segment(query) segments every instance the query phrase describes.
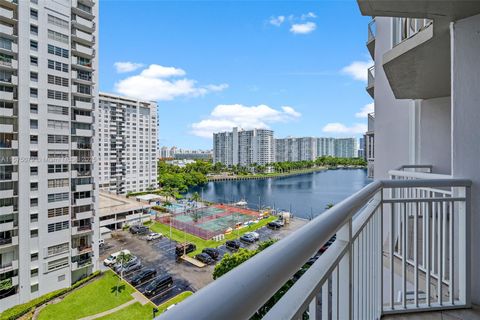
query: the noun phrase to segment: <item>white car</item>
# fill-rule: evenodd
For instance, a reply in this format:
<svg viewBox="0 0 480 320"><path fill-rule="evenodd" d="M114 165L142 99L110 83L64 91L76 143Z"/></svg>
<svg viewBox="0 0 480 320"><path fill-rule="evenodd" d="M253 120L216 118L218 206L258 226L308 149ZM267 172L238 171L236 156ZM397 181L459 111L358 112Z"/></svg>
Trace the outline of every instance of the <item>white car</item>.
<svg viewBox="0 0 480 320"><path fill-rule="evenodd" d="M122 252L128 255L130 255L131 254L129 250L126 249L124 250L113 253L107 258L104 261L104 265L107 266L112 266L116 263L117 259L117 258Z"/></svg>
<svg viewBox="0 0 480 320"><path fill-rule="evenodd" d="M249 232L245 234L249 234L252 235L256 242L257 241L260 239L260 235L256 232Z"/></svg>
<svg viewBox="0 0 480 320"><path fill-rule="evenodd" d="M150 233L146 238L147 241L151 241L156 239L160 239L162 236L162 234L158 233Z"/></svg>

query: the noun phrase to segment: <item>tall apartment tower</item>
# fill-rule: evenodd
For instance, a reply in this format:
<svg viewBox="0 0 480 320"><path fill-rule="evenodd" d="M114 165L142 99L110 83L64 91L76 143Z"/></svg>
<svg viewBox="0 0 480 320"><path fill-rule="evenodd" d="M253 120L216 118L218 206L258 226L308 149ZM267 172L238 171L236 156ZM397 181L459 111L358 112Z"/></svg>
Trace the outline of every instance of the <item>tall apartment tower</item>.
<svg viewBox="0 0 480 320"><path fill-rule="evenodd" d="M317 153L319 157L322 156L335 156L335 138L326 138L322 137L317 139Z"/></svg>
<svg viewBox="0 0 480 320"><path fill-rule="evenodd" d="M312 161L316 159L318 154L318 145L317 140L319 139L312 137L301 137L303 138L298 138L299 142L299 157L298 157L300 161Z"/></svg>
<svg viewBox="0 0 480 320"><path fill-rule="evenodd" d="M67 287L97 268L98 244L96 240L98 236L96 210L96 168L93 163L96 145L93 126L97 92L97 69L96 48L98 4L93 0L17 1L4 0L0 2L0 115L0 204L0 281L2 285L0 292L0 311L58 289Z"/></svg>
<svg viewBox="0 0 480 320"><path fill-rule="evenodd" d="M155 102L138 100L104 93L99 93L98 128L99 146L98 150L99 160L99 189L118 194L125 194L129 192L138 192L157 187L157 165L156 161L157 151L157 106Z"/></svg>
<svg viewBox="0 0 480 320"><path fill-rule="evenodd" d="M358 156L358 148L357 139L355 138L338 138L336 139L335 140L335 151L334 153L336 157L345 158L353 158Z"/></svg>

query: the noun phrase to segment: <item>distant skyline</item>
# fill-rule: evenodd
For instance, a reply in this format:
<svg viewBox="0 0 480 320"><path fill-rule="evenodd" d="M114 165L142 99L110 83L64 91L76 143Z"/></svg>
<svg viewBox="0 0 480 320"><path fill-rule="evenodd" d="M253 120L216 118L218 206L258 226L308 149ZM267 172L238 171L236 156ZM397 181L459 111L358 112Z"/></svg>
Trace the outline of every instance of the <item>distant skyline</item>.
<svg viewBox="0 0 480 320"><path fill-rule="evenodd" d="M365 47L368 17L362 17L355 2L337 1L198 1L100 1L100 13L102 46L100 46L100 91L157 101L159 106L159 144L192 149L210 149L212 145L212 132L229 130L236 125L245 129L268 128L274 130L277 136L358 137L366 130L366 115L374 110L372 100L365 91L368 67L373 64ZM135 23L124 23L134 19Z"/></svg>

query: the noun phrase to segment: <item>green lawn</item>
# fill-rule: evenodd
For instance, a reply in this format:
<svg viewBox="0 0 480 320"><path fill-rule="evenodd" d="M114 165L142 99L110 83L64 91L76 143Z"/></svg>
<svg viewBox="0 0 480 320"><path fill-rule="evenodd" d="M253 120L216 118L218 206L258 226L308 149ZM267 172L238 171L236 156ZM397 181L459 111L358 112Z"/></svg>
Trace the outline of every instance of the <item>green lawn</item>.
<svg viewBox="0 0 480 320"><path fill-rule="evenodd" d="M132 319L139 320L145 320L152 319L154 304L150 303L143 306L137 302L117 312L107 316L99 318L99 320L128 320ZM194 293L190 291L185 291L176 296L157 307L159 311L156 315L158 315L166 310L170 305L178 303L182 301Z"/></svg>
<svg viewBox="0 0 480 320"><path fill-rule="evenodd" d="M188 255L193 256L201 252L204 248L211 247L217 247L229 240L235 239L244 234L248 232L254 231L267 225L268 223L277 219L277 217L272 216L261 220L257 223L241 229L237 233L237 230L225 236L224 241L205 240L199 237L186 233L186 241L196 244L197 250ZM170 238L170 227L166 225L156 222L154 222L149 224L150 229L157 233L161 233L165 236ZM185 242L185 233L182 231L171 227L172 233L171 239L178 242Z"/></svg>
<svg viewBox="0 0 480 320"><path fill-rule="evenodd" d="M102 312L118 306L132 299L131 293L135 290L125 283L120 284L120 292L116 296L116 289L118 282L118 277L111 271L107 271L103 276L89 284L69 294L59 303L47 305L40 313L38 318L39 320L60 319L64 320L77 319Z"/></svg>

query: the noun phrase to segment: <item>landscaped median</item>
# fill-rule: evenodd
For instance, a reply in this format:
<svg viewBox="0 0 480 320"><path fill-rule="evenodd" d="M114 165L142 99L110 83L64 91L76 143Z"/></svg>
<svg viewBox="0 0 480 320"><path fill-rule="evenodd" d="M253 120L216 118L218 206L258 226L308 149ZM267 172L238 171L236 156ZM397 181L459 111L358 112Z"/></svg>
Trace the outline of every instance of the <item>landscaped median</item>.
<svg viewBox="0 0 480 320"><path fill-rule="evenodd" d="M232 233L225 235L225 239L220 241L210 240L205 240L201 238L177 229L171 227L171 239L178 242L182 243L186 241L195 244L197 249L193 252L188 255L193 256L199 253L201 253L204 248L212 247L214 248L219 246L223 244L228 240L232 240L237 238L248 232L252 232L265 226L270 222L277 220L278 218L274 216L271 216L267 218L259 221L259 222L240 229L238 230L234 230ZM170 238L170 226L157 222L147 224L151 230L155 232L160 233L169 238Z"/></svg>

